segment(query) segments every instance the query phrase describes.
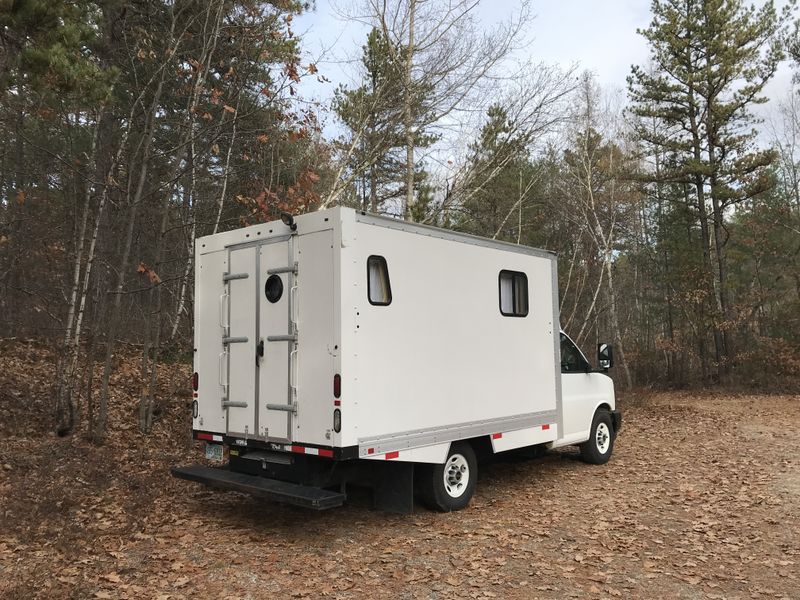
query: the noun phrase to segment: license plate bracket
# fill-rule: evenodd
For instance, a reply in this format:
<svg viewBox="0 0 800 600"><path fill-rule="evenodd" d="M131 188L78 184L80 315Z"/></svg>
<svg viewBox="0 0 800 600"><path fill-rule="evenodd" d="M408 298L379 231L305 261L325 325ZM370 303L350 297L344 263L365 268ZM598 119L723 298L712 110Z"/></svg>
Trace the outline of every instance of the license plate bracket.
<svg viewBox="0 0 800 600"><path fill-rule="evenodd" d="M206 459L211 460L217 462L221 462L223 459L223 445L216 443L209 443L207 442L205 446L205 455Z"/></svg>

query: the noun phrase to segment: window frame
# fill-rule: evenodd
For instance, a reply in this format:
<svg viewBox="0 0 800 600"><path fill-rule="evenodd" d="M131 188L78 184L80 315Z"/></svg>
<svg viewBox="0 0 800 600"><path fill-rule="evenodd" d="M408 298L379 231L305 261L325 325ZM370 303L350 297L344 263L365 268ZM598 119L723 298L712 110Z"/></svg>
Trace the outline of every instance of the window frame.
<svg viewBox="0 0 800 600"><path fill-rule="evenodd" d="M528 317L530 305L530 297L527 274L523 272L506 269L501 269L498 275L498 304L501 315L505 317L512 317L523 318ZM511 301L514 312L509 313L503 312L503 299L502 282L504 274L510 274L512 279L512 296ZM516 279L518 275L524 280L525 294L525 309L524 313L520 313L516 312L517 302L516 293L517 285Z"/></svg>
<svg viewBox="0 0 800 600"><path fill-rule="evenodd" d="M388 268L388 264L385 257L378 255L369 255L366 262L367 278L367 298L369 303L374 306L388 306L391 304L393 297L391 287L391 282ZM371 284L370 265L372 260L377 260L382 264L382 268L385 274L387 287L388 301L384 302L377 302L372 300L371 293Z"/></svg>
<svg viewBox="0 0 800 600"><path fill-rule="evenodd" d="M564 362L560 360L561 374L583 374L591 372L592 366L582 351L572 339L561 330L559 340L560 344L559 349L560 358L563 357L563 346L565 342L571 346L577 353L577 355L583 362L583 368L575 370L564 370Z"/></svg>

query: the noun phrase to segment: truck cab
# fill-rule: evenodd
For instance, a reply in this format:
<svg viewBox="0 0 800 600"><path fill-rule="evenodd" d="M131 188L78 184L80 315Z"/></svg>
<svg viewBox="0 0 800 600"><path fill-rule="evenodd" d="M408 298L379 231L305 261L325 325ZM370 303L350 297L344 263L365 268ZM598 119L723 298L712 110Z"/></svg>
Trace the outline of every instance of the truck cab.
<svg viewBox="0 0 800 600"><path fill-rule="evenodd" d="M602 370L594 370L591 364L584 354L569 336L562 330L560 334L560 354L561 384L563 419L563 435L550 446L559 447L585 443L589 440L593 427L593 420L598 411L609 413L612 423L612 433L619 430L621 423L621 414L616 410L613 380L606 373L613 365L613 351L610 345L601 343L598 347L598 364ZM601 438L610 432L600 431Z"/></svg>

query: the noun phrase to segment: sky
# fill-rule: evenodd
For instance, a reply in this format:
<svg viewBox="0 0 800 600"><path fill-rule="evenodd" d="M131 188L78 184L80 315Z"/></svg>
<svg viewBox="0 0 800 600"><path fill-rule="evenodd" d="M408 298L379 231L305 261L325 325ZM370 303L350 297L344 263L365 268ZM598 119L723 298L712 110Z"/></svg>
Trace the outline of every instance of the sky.
<svg viewBox="0 0 800 600"><path fill-rule="evenodd" d="M533 0L532 5L534 17L526 36L528 44L520 54L548 64L557 64L567 67L574 65L594 71L603 85L623 87L632 62L646 60L648 50L641 37L636 34L636 27L646 27L650 20L648 0ZM303 34L304 46L310 57L325 56L320 65L332 84L314 87L314 92L321 99L329 95L337 83L350 81L350 69L346 62L357 57L365 40L367 29L361 25L336 16L348 3L342 0L317 0L317 9L295 20L295 30ZM494 0L482 2L479 10L483 22L489 27L494 20L508 19L518 8L519 0Z"/></svg>
<svg viewBox="0 0 800 600"><path fill-rule="evenodd" d="M626 77L634 64L645 64L648 59L648 49L644 39L636 30L647 27L651 19L649 0L532 0L532 11L535 16L527 33L527 45L521 54L541 62L592 71L602 87L610 92L626 90ZM340 18L336 14L355 0L317 0L316 10L295 20L295 30L303 36L303 46L309 58L326 57L318 63L321 71L332 83L303 85L302 95L324 101L329 99L338 83L352 83L353 66L346 61L357 59L368 32L363 26ZM490 27L493 19L507 19L519 5L519 0L484 0L479 9L482 20ZM791 81L791 68L784 64L764 92L772 99L780 99L789 92ZM759 117L768 118L774 109L774 101L758 108ZM763 0L755 0L757 5L763 4ZM778 6L786 1L778 0Z"/></svg>

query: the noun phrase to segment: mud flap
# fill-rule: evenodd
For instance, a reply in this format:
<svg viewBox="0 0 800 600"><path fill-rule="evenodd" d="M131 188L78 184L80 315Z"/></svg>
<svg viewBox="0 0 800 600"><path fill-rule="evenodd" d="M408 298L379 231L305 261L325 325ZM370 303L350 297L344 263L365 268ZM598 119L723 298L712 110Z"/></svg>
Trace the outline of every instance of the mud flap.
<svg viewBox="0 0 800 600"><path fill-rule="evenodd" d="M373 508L387 512L403 514L412 514L414 505L414 491L413 487L414 471L414 463L406 462L393 462L388 461L376 464L372 477L373 483Z"/></svg>

